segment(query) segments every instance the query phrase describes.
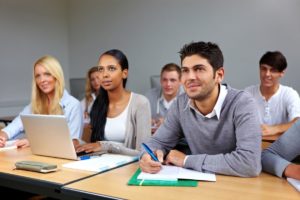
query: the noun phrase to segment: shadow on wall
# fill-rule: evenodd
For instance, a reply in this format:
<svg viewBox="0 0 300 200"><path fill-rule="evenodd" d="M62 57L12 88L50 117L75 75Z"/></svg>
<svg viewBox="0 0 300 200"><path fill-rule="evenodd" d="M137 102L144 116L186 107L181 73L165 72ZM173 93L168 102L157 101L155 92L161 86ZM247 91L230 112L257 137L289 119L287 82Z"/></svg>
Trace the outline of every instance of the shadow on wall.
<svg viewBox="0 0 300 200"><path fill-rule="evenodd" d="M151 89L152 88L160 88L161 87L160 84L160 75L152 75L150 78Z"/></svg>
<svg viewBox="0 0 300 200"><path fill-rule="evenodd" d="M70 89L71 95L78 99L78 100L82 100L84 98L85 90L85 78L71 78L70 81Z"/></svg>

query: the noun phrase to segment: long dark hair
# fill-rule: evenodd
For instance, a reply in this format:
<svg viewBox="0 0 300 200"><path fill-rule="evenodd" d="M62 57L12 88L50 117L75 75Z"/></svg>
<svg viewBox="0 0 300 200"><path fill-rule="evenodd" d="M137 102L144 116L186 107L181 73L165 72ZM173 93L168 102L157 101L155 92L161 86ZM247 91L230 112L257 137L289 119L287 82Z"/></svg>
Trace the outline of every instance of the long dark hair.
<svg viewBox="0 0 300 200"><path fill-rule="evenodd" d="M94 142L104 140L104 136L106 121L108 111L109 101L108 94L106 90L105 90L101 87L98 95L92 107L90 115L91 119L92 134L91 135L91 142ZM102 54L99 59L100 60L103 55L108 55L112 56L117 60L121 67L122 71L129 68L127 58L123 52L117 49L112 49ZM123 87L125 88L127 82L127 78L123 80Z"/></svg>

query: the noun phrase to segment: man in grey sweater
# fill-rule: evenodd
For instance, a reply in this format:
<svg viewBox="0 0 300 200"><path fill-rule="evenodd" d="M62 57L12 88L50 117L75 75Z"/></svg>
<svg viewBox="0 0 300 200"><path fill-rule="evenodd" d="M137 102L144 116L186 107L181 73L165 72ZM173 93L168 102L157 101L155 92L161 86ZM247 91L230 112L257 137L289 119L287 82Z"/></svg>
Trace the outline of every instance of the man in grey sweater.
<svg viewBox="0 0 300 200"><path fill-rule="evenodd" d="M262 164L263 170L267 172L275 175L279 177L288 177L300 180L300 164L292 163L295 158L300 155L300 120L297 120L285 133L268 148L263 151L262 156Z"/></svg>
<svg viewBox="0 0 300 200"><path fill-rule="evenodd" d="M154 151L160 162L153 161L148 153L142 154L140 161L140 167L145 172L156 173L162 168L162 163L174 165L199 171L229 175L247 177L257 176L261 170L261 137L259 121L255 106L255 100L248 93L234 89L225 84L221 84L224 77L223 58L222 52L216 43L196 42L185 45L180 51L182 76L181 81L184 87L186 93L178 97L176 102L173 103L164 122L153 136L147 143L150 148ZM173 149L177 142L183 135L185 137L191 151L191 155L186 155L183 153Z"/></svg>

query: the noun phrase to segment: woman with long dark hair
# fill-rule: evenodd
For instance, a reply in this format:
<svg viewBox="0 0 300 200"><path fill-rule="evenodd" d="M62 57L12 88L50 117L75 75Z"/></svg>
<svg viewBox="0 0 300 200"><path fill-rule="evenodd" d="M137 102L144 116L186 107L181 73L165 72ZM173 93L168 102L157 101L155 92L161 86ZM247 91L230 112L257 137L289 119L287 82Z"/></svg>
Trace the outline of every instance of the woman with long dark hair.
<svg viewBox="0 0 300 200"><path fill-rule="evenodd" d="M92 131L91 138L91 143L80 145L76 148L77 152L90 152L105 151L111 153L116 153L130 155L137 155L141 147L141 143L145 141L151 134L151 122L150 105L148 101L144 96L137 94L125 89L128 73L128 61L124 53L117 49L113 49L102 54L99 59L98 66L98 70L100 74L100 82L101 86L99 94L94 103L90 114Z"/></svg>

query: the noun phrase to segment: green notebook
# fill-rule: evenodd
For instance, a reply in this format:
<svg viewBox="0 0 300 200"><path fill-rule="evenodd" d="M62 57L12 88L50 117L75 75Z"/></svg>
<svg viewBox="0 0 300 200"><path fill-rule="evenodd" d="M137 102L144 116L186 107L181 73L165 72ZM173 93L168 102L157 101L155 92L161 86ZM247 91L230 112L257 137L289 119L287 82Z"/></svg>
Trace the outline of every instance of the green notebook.
<svg viewBox="0 0 300 200"><path fill-rule="evenodd" d="M179 180L175 181L155 180L138 180L137 178L140 173L141 173L141 169L139 167L137 170L130 179L127 184L129 185L142 186L170 186L187 187L195 187L198 185L198 181L194 180Z"/></svg>

